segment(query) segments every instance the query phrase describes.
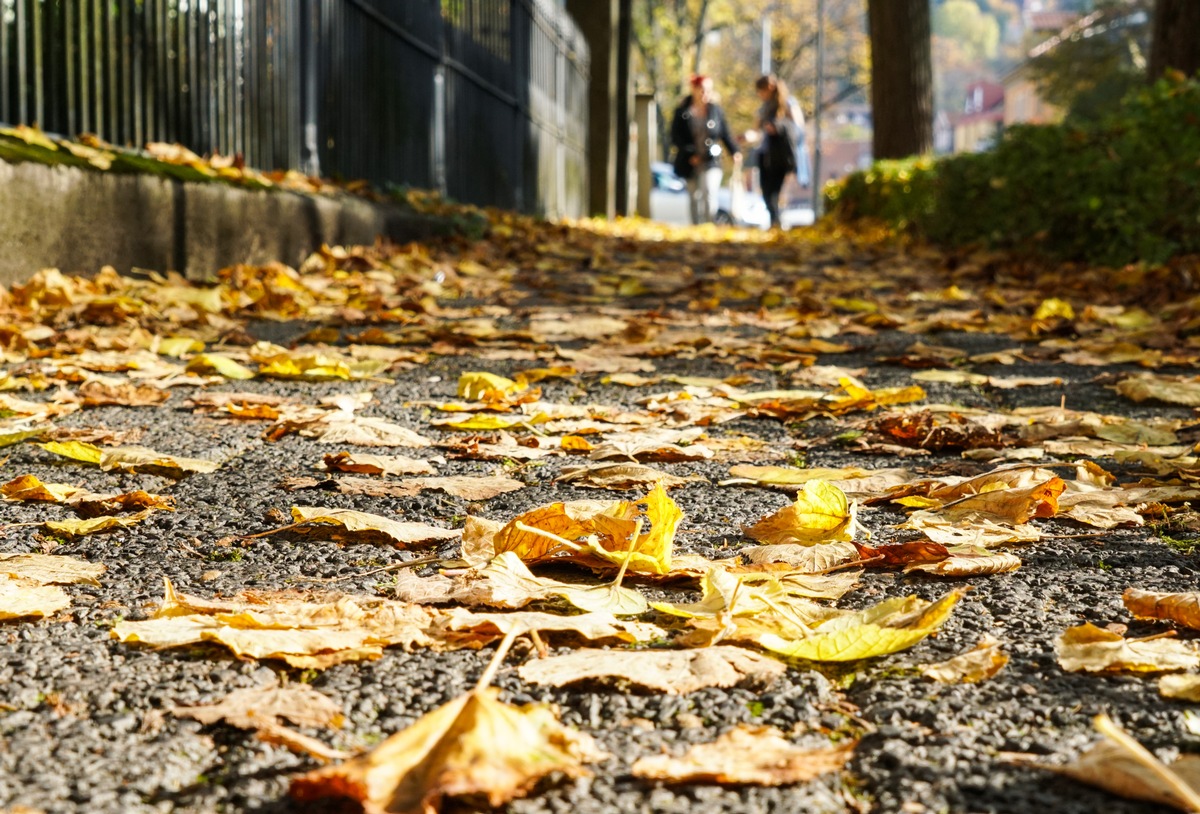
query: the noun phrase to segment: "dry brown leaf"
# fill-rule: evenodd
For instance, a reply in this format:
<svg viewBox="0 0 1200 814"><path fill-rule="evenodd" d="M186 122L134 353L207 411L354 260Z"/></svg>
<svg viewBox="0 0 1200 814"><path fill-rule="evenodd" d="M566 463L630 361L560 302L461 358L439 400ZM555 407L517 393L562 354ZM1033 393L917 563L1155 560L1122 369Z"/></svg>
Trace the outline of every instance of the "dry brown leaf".
<svg viewBox="0 0 1200 814"><path fill-rule="evenodd" d="M1191 670L1200 667L1200 658L1193 647L1188 643L1167 638L1125 639L1117 633L1086 623L1066 630L1056 640L1055 649L1060 666L1066 671L1107 672L1125 671L1142 673Z"/></svg>
<svg viewBox="0 0 1200 814"><path fill-rule="evenodd" d="M1120 796L1154 803L1188 812L1200 811L1200 756L1185 754L1169 765L1163 763L1105 716L1096 717L1095 726L1106 737L1072 763L1061 767L1042 764L1035 764Z"/></svg>
<svg viewBox="0 0 1200 814"><path fill-rule="evenodd" d="M439 638L432 632L441 615L430 609L369 597L339 596L323 601L302 601L290 596L257 595L250 599L231 601L202 599L178 593L166 579L164 599L159 609L146 621L119 621L111 630L111 637L125 643L141 643L154 647L179 647L208 641L223 645L241 657L282 660L299 669L323 669L342 662L379 658L384 647L399 645L407 648L439 645Z"/></svg>
<svg viewBox="0 0 1200 814"><path fill-rule="evenodd" d="M581 650L564 655L532 660L523 665L518 672L522 679L532 684L558 687L585 681L598 681L623 687L628 685L669 694L683 694L707 687L729 687L740 686L760 690L770 687L787 669L779 661L742 648L725 646L683 651L651 650L630 651L620 650Z"/></svg>
<svg viewBox="0 0 1200 814"><path fill-rule="evenodd" d="M995 676L1009 661L1008 655L1001 650L1001 643L989 635L984 635L972 650L939 663L928 665L922 669L922 676L944 684L977 683Z"/></svg>
<svg viewBox="0 0 1200 814"><path fill-rule="evenodd" d="M289 792L293 799L304 803L326 798L343 798L355 801L365 814L429 814L438 811L446 798L483 798L493 808L528 792L541 778L555 771L571 777L589 774L582 764L600 761L607 757L588 736L563 727L550 709L542 706L515 707L498 701L499 690L487 689L465 694L419 719L412 726L390 737L369 753L342 764L294 777Z"/></svg>
<svg viewBox="0 0 1200 814"><path fill-rule="evenodd" d="M993 552L981 547L971 546L960 546L947 549L948 556L936 562L913 563L905 567L905 573L918 571L937 576L952 577L956 578L987 575L1010 572L1018 569L1021 565L1021 559L1013 554L1001 552Z"/></svg>
<svg viewBox="0 0 1200 814"><path fill-rule="evenodd" d="M814 546L791 544L780 544L756 546L749 546L739 549L739 554L749 563L758 564L781 563L792 567L803 573L821 572L837 566L855 561L860 558L858 548L852 542L832 542Z"/></svg>
<svg viewBox="0 0 1200 814"><path fill-rule="evenodd" d="M107 406L157 406L170 398L170 392L159 387L127 383L118 385L109 385L93 379L81 385L78 391L78 397L85 407Z"/></svg>
<svg viewBox="0 0 1200 814"><path fill-rule="evenodd" d="M1142 373L1122 380L1115 386L1118 393L1138 403L1149 401L1195 407L1200 407L1200 377L1165 376L1149 373Z"/></svg>
<svg viewBox="0 0 1200 814"><path fill-rule="evenodd" d="M350 510L307 506L293 506L291 512L294 522L308 531L337 541L382 543L394 545L401 548L459 538L462 531L442 528L420 523L394 521L388 518L372 514Z"/></svg>
<svg viewBox="0 0 1200 814"><path fill-rule="evenodd" d="M344 720L340 707L328 697L304 683L281 686L276 679L258 688L236 690L215 704L172 707L171 711L175 716L192 718L206 724L223 722L235 727L255 731L263 741L281 744L324 761L350 759L351 754L332 749L323 743L282 726L281 719L303 727L340 728Z"/></svg>
<svg viewBox="0 0 1200 814"><path fill-rule="evenodd" d="M1136 619L1170 621L1188 628L1200 629L1200 593L1166 593L1145 591L1134 588L1127 588L1123 595L1124 605Z"/></svg>
<svg viewBox="0 0 1200 814"><path fill-rule="evenodd" d="M636 777L675 783L712 783L738 785L747 784L770 786L786 785L808 781L824 774L840 770L852 755L854 744L833 748L807 749L796 746L774 728L742 724L710 743L693 746L681 757L666 755L638 759L633 765L632 772Z"/></svg>
<svg viewBox="0 0 1200 814"><path fill-rule="evenodd" d="M659 482L667 489L675 488L696 482L707 483L707 479L700 475L677 476L636 463L618 463L614 464L597 464L579 467L568 467L555 479L554 483L568 483L579 486L616 490L627 490L648 488Z"/></svg>
<svg viewBox="0 0 1200 814"><path fill-rule="evenodd" d="M322 467L327 471L332 471L374 475L433 475L436 471L432 462L403 456L387 456L344 452L324 455Z"/></svg>
<svg viewBox="0 0 1200 814"><path fill-rule="evenodd" d="M1058 511L1057 497L1067 488L1064 481L1056 476L1046 482L1023 488L996 489L962 498L937 510L940 515L954 521L980 518L1021 525L1034 517L1053 517Z"/></svg>

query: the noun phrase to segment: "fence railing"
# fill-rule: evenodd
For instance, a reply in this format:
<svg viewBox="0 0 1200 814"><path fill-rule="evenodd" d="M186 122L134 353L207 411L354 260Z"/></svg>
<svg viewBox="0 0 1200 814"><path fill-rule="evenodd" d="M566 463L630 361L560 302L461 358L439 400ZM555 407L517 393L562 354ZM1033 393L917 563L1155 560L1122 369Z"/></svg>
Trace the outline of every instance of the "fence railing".
<svg viewBox="0 0 1200 814"><path fill-rule="evenodd" d="M0 0L0 122L36 124L48 132L71 136L89 132L115 144L137 147L152 141L179 142L200 153L241 154L248 165L266 169L298 169L327 176L438 189L459 200L552 215L580 216L586 210L586 104L589 56L585 42L568 15L550 0Z"/></svg>

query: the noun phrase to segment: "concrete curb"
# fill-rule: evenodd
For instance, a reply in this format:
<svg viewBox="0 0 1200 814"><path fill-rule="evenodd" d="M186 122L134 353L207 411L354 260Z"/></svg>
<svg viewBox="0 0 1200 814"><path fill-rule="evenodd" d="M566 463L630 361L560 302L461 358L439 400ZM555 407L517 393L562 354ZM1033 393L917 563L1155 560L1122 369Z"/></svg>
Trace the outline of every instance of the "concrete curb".
<svg viewBox="0 0 1200 814"><path fill-rule="evenodd" d="M194 280L208 277L220 268L239 263L263 263L277 260L295 266L322 244L372 244L379 235L402 243L455 231L451 222L350 196L327 197L282 190L250 190L219 183L193 183L157 176L100 172L71 167L0 161L0 284L21 283L41 268L54 267L66 273L91 274L108 264L125 274L133 269L181 271Z"/></svg>

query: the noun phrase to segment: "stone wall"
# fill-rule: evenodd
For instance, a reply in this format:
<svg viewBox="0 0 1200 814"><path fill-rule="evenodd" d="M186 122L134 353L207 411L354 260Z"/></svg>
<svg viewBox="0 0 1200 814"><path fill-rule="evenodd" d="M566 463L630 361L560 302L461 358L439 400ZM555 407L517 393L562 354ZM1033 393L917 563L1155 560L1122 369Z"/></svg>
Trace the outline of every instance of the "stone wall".
<svg viewBox="0 0 1200 814"><path fill-rule="evenodd" d="M124 174L31 163L12 164L0 161L0 285L21 282L41 268L54 267L71 274L91 274L108 264L125 274L133 269L181 271L192 279L203 279L226 265L278 260L294 266L324 242L332 245L372 243L381 235L403 243L448 229L442 222L351 196L318 196L280 190L248 190L220 183L187 183L157 176Z"/></svg>

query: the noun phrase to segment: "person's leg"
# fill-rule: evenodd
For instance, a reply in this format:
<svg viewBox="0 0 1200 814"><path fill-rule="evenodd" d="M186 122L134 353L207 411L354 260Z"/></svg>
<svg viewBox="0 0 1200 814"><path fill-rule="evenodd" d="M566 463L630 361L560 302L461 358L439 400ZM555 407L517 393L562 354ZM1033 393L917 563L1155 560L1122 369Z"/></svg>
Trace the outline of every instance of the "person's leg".
<svg viewBox="0 0 1200 814"><path fill-rule="evenodd" d="M718 165L705 170L703 175L705 183L705 222L711 222L715 221L719 206L719 194L724 171Z"/></svg>
<svg viewBox="0 0 1200 814"><path fill-rule="evenodd" d="M692 226L706 222L704 215L704 186L702 182L703 174L697 173L686 181L688 193Z"/></svg>
<svg viewBox="0 0 1200 814"><path fill-rule="evenodd" d="M779 210L779 197L784 177L776 173L764 171L761 176L761 184L764 201L770 217L770 224L773 229L780 226L781 222Z"/></svg>

